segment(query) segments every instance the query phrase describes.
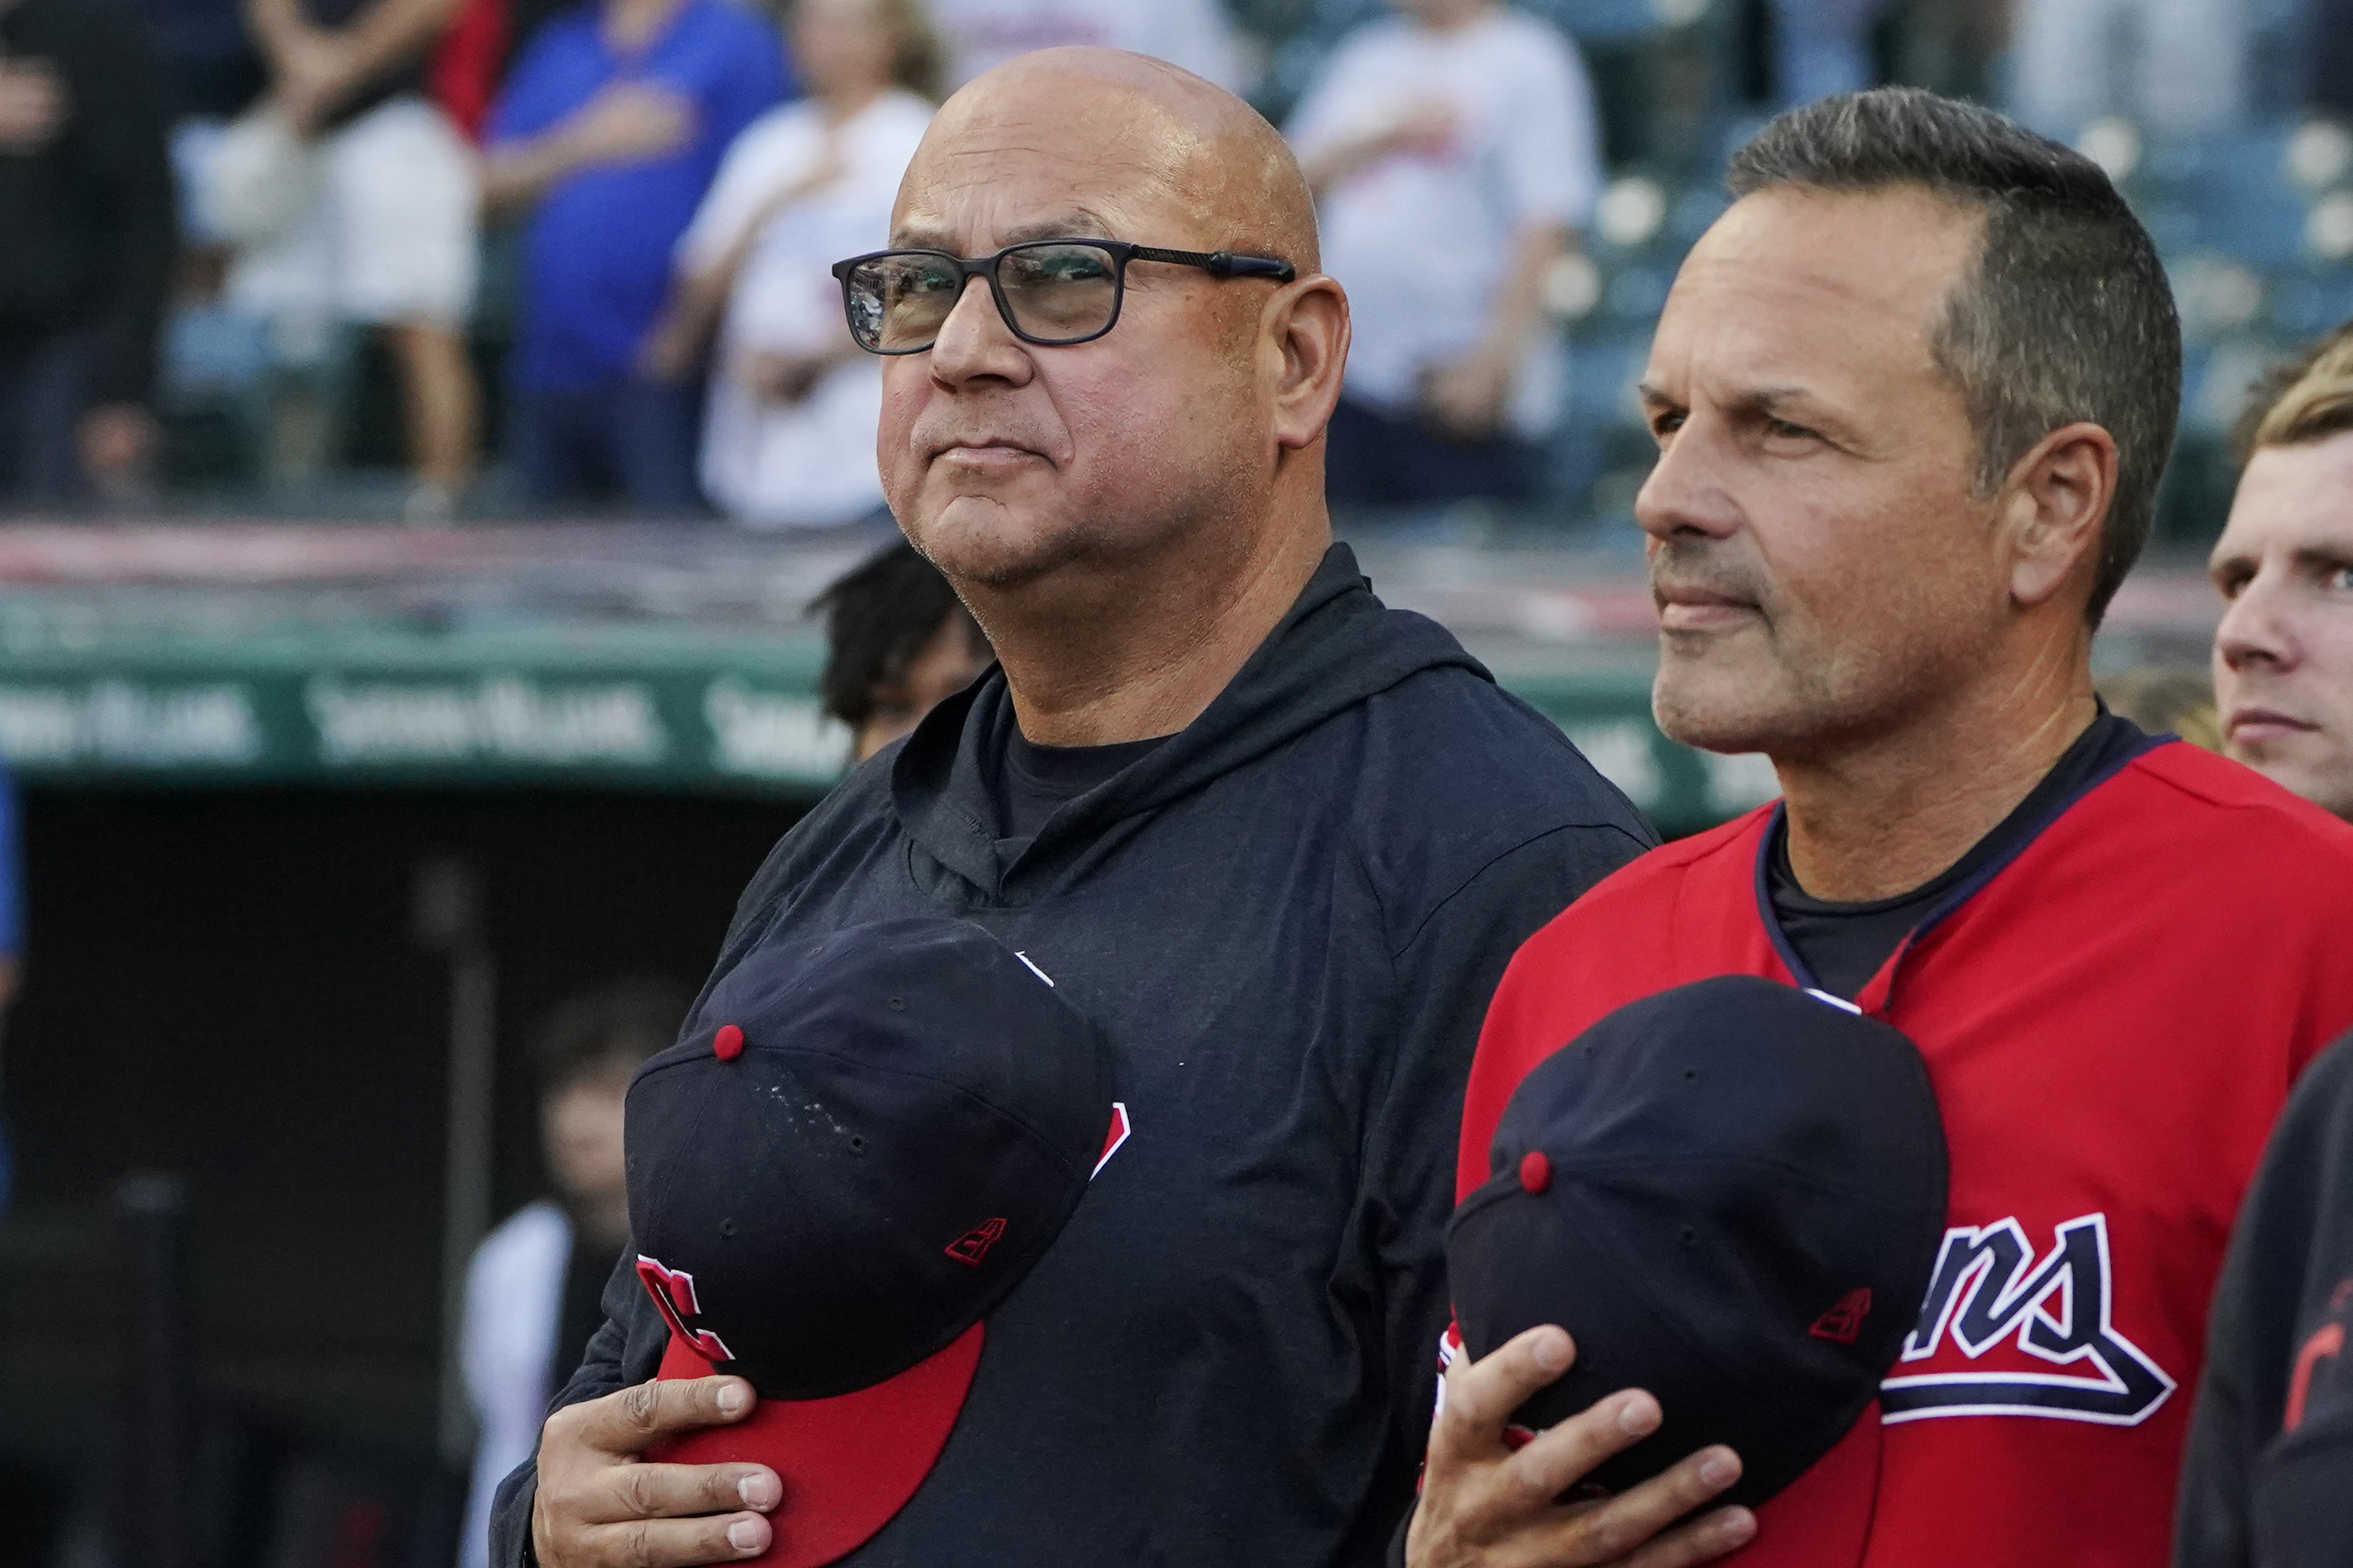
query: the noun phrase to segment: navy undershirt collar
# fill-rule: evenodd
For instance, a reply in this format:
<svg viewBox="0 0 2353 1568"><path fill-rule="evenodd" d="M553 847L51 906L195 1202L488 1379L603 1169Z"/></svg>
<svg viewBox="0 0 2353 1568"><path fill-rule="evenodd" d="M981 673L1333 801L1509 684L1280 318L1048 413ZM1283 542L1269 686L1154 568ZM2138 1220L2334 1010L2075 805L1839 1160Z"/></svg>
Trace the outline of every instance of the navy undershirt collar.
<svg viewBox="0 0 2353 1568"><path fill-rule="evenodd" d="M1777 813L1764 847L1763 879L1771 915L1799 981L1849 1000L1858 994L1901 943L1972 881L1984 878L2021 850L2078 796L2153 743L2150 736L2102 705L2096 717L2023 801L1951 867L1916 889L1883 900L1846 903L1815 899L1799 887L1788 864L1786 811Z"/></svg>
<svg viewBox="0 0 2353 1568"><path fill-rule="evenodd" d="M1084 748L1045 746L1029 741L1010 720L1008 704L1005 736L989 779L997 810L999 841L1029 841L1062 805L1106 782L1164 743L1167 736Z"/></svg>

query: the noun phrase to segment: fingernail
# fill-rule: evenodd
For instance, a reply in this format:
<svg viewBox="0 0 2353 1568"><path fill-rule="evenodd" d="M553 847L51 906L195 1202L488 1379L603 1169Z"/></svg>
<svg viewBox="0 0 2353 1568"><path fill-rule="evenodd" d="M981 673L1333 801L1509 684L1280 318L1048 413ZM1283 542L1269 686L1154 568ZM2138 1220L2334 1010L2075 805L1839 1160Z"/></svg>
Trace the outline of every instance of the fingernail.
<svg viewBox="0 0 2353 1568"><path fill-rule="evenodd" d="M1728 1545L1736 1545L1746 1542L1755 1534L1757 1526L1754 1515L1744 1510L1736 1510L1718 1526L1718 1539Z"/></svg>
<svg viewBox="0 0 2353 1568"><path fill-rule="evenodd" d="M1740 1474L1739 1465L1729 1456L1718 1455L1704 1461L1700 1469L1700 1478L1707 1486L1719 1489L1730 1485Z"/></svg>
<svg viewBox="0 0 2353 1568"><path fill-rule="evenodd" d="M717 1403L722 1414L733 1416L742 1413L745 1407L747 1394L744 1386L739 1383L730 1383L723 1385L718 1393Z"/></svg>
<svg viewBox="0 0 2353 1568"><path fill-rule="evenodd" d="M1635 1397L1628 1400L1621 1405L1618 1418L1621 1430L1629 1434L1639 1436L1651 1431L1658 1424L1657 1407L1649 1399Z"/></svg>
<svg viewBox="0 0 2353 1568"><path fill-rule="evenodd" d="M756 1549L760 1542L760 1527L752 1521L740 1521L729 1526L726 1535L729 1544L739 1552L748 1552Z"/></svg>
<svg viewBox="0 0 2353 1568"><path fill-rule="evenodd" d="M762 1472L746 1476L740 1480L738 1489L741 1500L746 1506L763 1510L775 1505L779 1500L779 1484L774 1476Z"/></svg>
<svg viewBox="0 0 2353 1568"><path fill-rule="evenodd" d="M1534 1357L1540 1369L1548 1372L1558 1372L1566 1369L1571 1361L1571 1346L1565 1333L1547 1333L1539 1338L1534 1347Z"/></svg>

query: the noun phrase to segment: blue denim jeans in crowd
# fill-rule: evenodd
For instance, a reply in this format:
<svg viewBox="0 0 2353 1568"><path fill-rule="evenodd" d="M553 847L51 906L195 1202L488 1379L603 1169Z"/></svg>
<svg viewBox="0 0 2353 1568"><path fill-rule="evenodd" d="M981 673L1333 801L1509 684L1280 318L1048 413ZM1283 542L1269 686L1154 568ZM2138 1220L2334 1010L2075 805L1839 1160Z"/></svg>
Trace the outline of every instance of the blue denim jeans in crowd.
<svg viewBox="0 0 2353 1568"><path fill-rule="evenodd" d="M1325 462L1327 498L1342 504L1407 505L1478 499L1509 502L1531 499L1538 456L1532 445L1506 433L1478 441L1457 440L1434 433L1417 414L1395 414L1369 407L1344 395L1327 427Z"/></svg>
<svg viewBox="0 0 2353 1568"><path fill-rule="evenodd" d="M515 388L511 396L507 447L528 501L542 508L621 499L633 509L661 515L702 515L707 510L697 481L702 389L695 384L672 384L634 378L602 386L575 389Z"/></svg>
<svg viewBox="0 0 2353 1568"><path fill-rule="evenodd" d="M24 342L0 343L0 509L17 510L73 507L88 500L90 492L79 449L78 426L87 408L96 351L87 331L70 330Z"/></svg>

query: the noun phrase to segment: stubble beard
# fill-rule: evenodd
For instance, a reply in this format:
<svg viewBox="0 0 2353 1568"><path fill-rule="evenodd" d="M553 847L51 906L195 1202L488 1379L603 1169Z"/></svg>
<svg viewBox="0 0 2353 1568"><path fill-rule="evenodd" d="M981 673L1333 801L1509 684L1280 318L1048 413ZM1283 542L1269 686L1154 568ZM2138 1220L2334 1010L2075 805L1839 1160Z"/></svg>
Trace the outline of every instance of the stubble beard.
<svg viewBox="0 0 2353 1568"><path fill-rule="evenodd" d="M1762 752L1779 760L1812 755L1855 725L1857 706L1869 706L1860 672L1833 654L1791 647L1774 620L1767 618L1735 634L1663 634L1653 692L1653 715L1662 732L1683 744L1721 754Z"/></svg>

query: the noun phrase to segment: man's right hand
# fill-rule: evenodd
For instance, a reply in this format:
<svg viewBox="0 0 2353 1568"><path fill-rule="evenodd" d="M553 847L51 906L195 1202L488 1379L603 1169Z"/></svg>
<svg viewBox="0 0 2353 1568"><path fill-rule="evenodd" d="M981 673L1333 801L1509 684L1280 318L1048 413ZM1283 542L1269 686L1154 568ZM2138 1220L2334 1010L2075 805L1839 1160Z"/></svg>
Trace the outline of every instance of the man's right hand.
<svg viewBox="0 0 2353 1568"><path fill-rule="evenodd" d="M697 119L693 102L673 89L650 82L626 80L608 84L573 115L561 131L573 166L642 163L669 155L688 143L695 133Z"/></svg>
<svg viewBox="0 0 2353 1568"><path fill-rule="evenodd" d="M1563 1503L1557 1500L1609 1458L1657 1430L1662 1417L1657 1400L1639 1389L1614 1394L1514 1449L1506 1430L1513 1411L1568 1368L1576 1352L1567 1334L1556 1326L1529 1330L1474 1363L1461 1357L1448 1371L1443 1405L1432 1430L1422 1489L1409 1531L1408 1568L1682 1568L1719 1558L1746 1544L1757 1530L1754 1516L1743 1508L1719 1509L1687 1523L1676 1524L1736 1482L1741 1471L1737 1457L1722 1446L1702 1449L1659 1475L1612 1498Z"/></svg>
<svg viewBox="0 0 2353 1568"><path fill-rule="evenodd" d="M559 1410L545 1422L537 1463L538 1482L532 1518L533 1547L540 1568L686 1568L740 1561L766 1550L773 1537L767 1514L781 1501L781 1482L771 1468L748 1463L695 1466L645 1463L644 1451L658 1440L743 1419L756 1403L752 1386L743 1378L716 1376L692 1380L656 1380Z"/></svg>

